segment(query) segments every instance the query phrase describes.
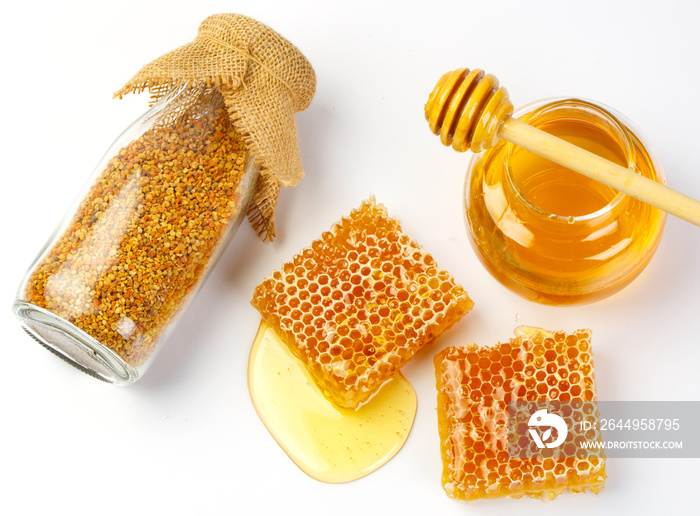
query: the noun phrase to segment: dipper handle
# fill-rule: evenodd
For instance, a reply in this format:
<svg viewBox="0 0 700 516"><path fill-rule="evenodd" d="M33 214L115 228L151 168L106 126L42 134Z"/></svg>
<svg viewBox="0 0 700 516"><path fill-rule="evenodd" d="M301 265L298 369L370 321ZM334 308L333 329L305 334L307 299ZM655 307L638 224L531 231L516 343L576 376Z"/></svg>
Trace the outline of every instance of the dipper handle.
<svg viewBox="0 0 700 516"><path fill-rule="evenodd" d="M463 68L446 74L438 81L425 106L425 114L432 132L439 135L443 144L452 146L455 150L479 152L491 147L501 138L506 140L648 204L700 227L700 201L692 198L585 150L513 118L513 108L506 89L498 86L498 80L491 74L486 75L482 70L470 70Z"/></svg>

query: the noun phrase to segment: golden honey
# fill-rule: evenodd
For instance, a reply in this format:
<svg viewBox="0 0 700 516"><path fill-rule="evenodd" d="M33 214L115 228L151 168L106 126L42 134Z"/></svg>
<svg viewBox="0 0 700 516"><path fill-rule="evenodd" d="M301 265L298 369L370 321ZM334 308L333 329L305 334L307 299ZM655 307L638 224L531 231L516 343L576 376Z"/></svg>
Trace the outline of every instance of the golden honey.
<svg viewBox="0 0 700 516"><path fill-rule="evenodd" d="M525 404L537 402L557 401L592 405L596 398L590 330L578 330L570 334L560 331L548 332L535 328L524 328L516 331L516 337L491 347L481 347L474 344L446 348L434 358L438 394L437 407L441 454L443 466L442 485L448 496L466 500L486 498L529 496L549 500L566 491L598 493L603 489L606 477L605 459L598 454L581 454L575 449L558 456L525 458L510 453L507 414L509 403L517 401ZM575 427L569 423L569 432Z"/></svg>
<svg viewBox="0 0 700 516"><path fill-rule="evenodd" d="M365 402L411 358L459 320L472 308L473 303L462 286L456 283L448 271L439 269L433 257L403 231L398 220L389 216L385 207L371 198L336 223L318 239L265 279L254 291L252 304L305 365L326 397L338 406L353 409Z"/></svg>
<svg viewBox="0 0 700 516"><path fill-rule="evenodd" d="M379 392L369 401L356 410L342 408L328 402L301 361L295 356L267 323L263 321L251 349L248 370L248 387L255 409L271 435L299 468L314 479L330 483L348 482L367 475L387 462L400 450L409 435L417 409L416 392L400 372L383 385Z"/></svg>
<svg viewBox="0 0 700 516"><path fill-rule="evenodd" d="M256 410L273 437L300 468L314 478L328 482L343 482L364 476L385 463L401 448L410 431L416 409L416 393L399 371L406 362L464 316L474 306L468 294L447 271L439 269L433 257L403 231L398 220L389 216L385 207L370 197L256 287L251 303L261 314L263 321L251 351L248 373L249 388Z"/></svg>
<svg viewBox="0 0 700 516"><path fill-rule="evenodd" d="M659 242L665 222L664 212L501 139L494 147L473 157L465 186L465 207L468 228L472 243L481 261L500 282L528 299L551 304L565 304L596 300L616 292L635 278L649 262ZM656 181L665 183L663 172L638 135L617 117L598 105L577 99L566 99L539 103L523 109L514 115L527 123Z"/></svg>

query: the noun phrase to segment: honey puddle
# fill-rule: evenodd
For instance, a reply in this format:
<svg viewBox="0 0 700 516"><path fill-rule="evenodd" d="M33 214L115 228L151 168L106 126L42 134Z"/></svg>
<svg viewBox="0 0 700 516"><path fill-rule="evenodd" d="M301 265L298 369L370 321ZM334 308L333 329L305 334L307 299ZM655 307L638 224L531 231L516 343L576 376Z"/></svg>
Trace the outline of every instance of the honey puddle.
<svg viewBox="0 0 700 516"><path fill-rule="evenodd" d="M415 417L417 404L415 391L399 371L375 396L356 410L343 409L332 404L325 398L301 362L296 358L268 324L262 321L251 349L248 366L248 386L252 401L259 416L273 437L297 466L314 479L330 483L346 482L363 477L383 465L397 453L406 441Z"/></svg>

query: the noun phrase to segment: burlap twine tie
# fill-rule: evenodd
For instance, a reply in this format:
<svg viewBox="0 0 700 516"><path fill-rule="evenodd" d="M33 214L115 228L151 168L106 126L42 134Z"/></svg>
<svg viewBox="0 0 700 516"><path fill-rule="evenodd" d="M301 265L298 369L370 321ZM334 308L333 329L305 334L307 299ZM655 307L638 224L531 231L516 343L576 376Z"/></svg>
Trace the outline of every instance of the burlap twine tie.
<svg viewBox="0 0 700 516"><path fill-rule="evenodd" d="M281 186L294 187L304 176L299 153L294 114L307 108L314 94L316 82L314 70L301 52L287 40L265 25L245 16L234 14L217 14L204 19L194 41L166 54L146 65L114 95L120 97L127 93L149 91L153 100L157 100L176 88L189 87L196 89L216 87L222 95L231 120L236 130L242 134L248 148L257 158L261 169L248 213L248 217L258 235L267 241L275 238L274 215Z"/></svg>

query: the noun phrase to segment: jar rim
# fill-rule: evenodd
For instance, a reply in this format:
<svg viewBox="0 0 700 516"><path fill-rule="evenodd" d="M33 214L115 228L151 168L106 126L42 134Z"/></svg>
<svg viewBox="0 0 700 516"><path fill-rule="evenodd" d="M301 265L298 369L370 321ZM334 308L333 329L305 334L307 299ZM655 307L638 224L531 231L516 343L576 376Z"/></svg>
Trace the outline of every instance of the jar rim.
<svg viewBox="0 0 700 516"><path fill-rule="evenodd" d="M566 109L570 110L577 109L592 114L609 126L610 130L617 134L610 136L621 144L621 151L627 162L627 168L639 174L636 167L634 147L627 127L611 109L594 101L572 97L558 97L534 101L518 108L512 116L518 119L529 115L528 122L535 126L534 121L549 114L553 111ZM505 142L504 170L508 185L523 204L539 216L544 217L552 221L569 224L582 223L589 223L603 217L616 209L627 195L618 191L609 202L594 212L578 215L561 215L550 212L533 203L521 190L514 180L510 172L509 161L517 145L510 142Z"/></svg>

